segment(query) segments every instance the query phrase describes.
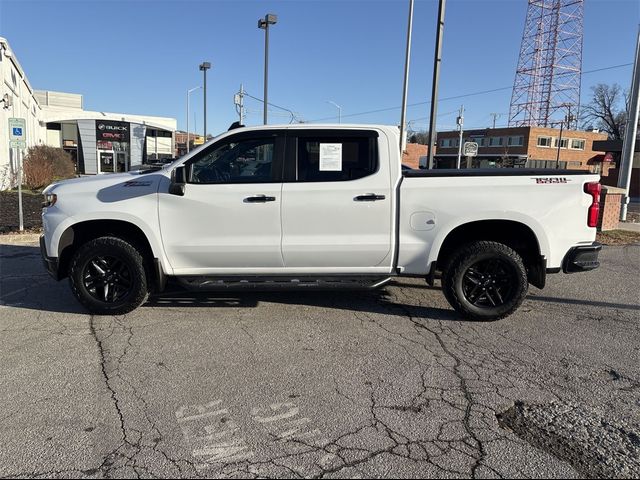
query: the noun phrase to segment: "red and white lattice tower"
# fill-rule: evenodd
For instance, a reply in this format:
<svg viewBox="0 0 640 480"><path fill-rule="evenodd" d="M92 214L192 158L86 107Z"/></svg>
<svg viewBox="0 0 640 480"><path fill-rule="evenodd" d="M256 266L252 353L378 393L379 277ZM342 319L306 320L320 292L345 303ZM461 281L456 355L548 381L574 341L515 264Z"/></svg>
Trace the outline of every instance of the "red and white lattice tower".
<svg viewBox="0 0 640 480"><path fill-rule="evenodd" d="M511 100L509 116L509 126L535 126L548 127L553 126L564 120L567 113L576 119L578 115L580 97L583 33L583 14L584 0L528 0L528 8ZM578 120L573 120L568 127L573 127Z"/></svg>

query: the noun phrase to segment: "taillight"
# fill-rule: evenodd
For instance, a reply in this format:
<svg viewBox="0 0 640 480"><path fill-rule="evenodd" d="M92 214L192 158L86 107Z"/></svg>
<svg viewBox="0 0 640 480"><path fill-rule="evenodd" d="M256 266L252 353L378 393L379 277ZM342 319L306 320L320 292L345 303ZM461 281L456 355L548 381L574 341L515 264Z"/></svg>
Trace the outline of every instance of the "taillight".
<svg viewBox="0 0 640 480"><path fill-rule="evenodd" d="M600 200L601 186L599 182L592 182L584 184L584 192L592 196L592 203L588 210L587 223L588 227L597 227L600 209L600 205L599 204Z"/></svg>

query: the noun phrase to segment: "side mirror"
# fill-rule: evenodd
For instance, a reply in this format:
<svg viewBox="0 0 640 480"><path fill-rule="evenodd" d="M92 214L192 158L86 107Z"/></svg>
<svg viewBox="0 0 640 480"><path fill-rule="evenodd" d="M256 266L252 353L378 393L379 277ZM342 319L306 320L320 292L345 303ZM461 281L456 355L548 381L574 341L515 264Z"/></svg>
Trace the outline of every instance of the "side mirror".
<svg viewBox="0 0 640 480"><path fill-rule="evenodd" d="M169 186L169 193L175 195L184 196L185 192L186 180L186 169L184 165L181 165L174 170L172 176L172 180Z"/></svg>

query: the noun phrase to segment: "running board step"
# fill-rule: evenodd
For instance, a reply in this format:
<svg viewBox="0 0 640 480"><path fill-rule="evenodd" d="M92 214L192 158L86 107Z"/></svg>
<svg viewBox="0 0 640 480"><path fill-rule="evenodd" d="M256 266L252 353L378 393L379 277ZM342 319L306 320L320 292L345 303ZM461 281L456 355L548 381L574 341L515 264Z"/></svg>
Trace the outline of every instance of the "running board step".
<svg viewBox="0 0 640 480"><path fill-rule="evenodd" d="M344 276L332 277L286 277L282 276L268 277L261 277L229 276L225 277L195 276L175 277L179 284L190 290L205 290L209 291L224 290L273 290L296 289L322 289L326 290L349 289L359 290L379 288L390 281L392 277L373 277L369 276L363 277L348 277Z"/></svg>

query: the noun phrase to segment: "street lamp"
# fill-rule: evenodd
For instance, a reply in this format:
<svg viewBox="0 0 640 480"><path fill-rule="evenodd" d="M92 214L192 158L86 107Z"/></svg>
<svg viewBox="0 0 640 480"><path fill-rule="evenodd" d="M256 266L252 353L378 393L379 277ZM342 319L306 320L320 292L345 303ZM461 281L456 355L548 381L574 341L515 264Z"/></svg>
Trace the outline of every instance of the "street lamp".
<svg viewBox="0 0 640 480"><path fill-rule="evenodd" d="M202 70L204 74L204 140L206 143L207 135L206 136L207 128L207 103L206 98L207 98L206 94L207 90L206 79L206 74L207 70L211 68L211 63L207 62L204 62L198 66L201 72Z"/></svg>
<svg viewBox="0 0 640 480"><path fill-rule="evenodd" d="M189 121L189 117L190 93L198 89L202 88L202 86L197 86L187 91L187 120L186 124L187 136L187 141L186 139L187 147L186 152L189 153L190 149L190 142Z"/></svg>
<svg viewBox="0 0 640 480"><path fill-rule="evenodd" d="M264 18L259 19L258 24L258 28L265 30L265 51L264 74L264 89L263 104L264 102L263 111L263 122L266 126L267 122L267 116L268 100L267 96L268 84L268 59L269 37L269 25L273 25L277 23L277 15L271 14L266 14Z"/></svg>
<svg viewBox="0 0 640 480"><path fill-rule="evenodd" d="M331 104L337 108L338 109L339 119L339 123L341 123L341 106L340 106L334 102L330 100L327 100L327 103Z"/></svg>

